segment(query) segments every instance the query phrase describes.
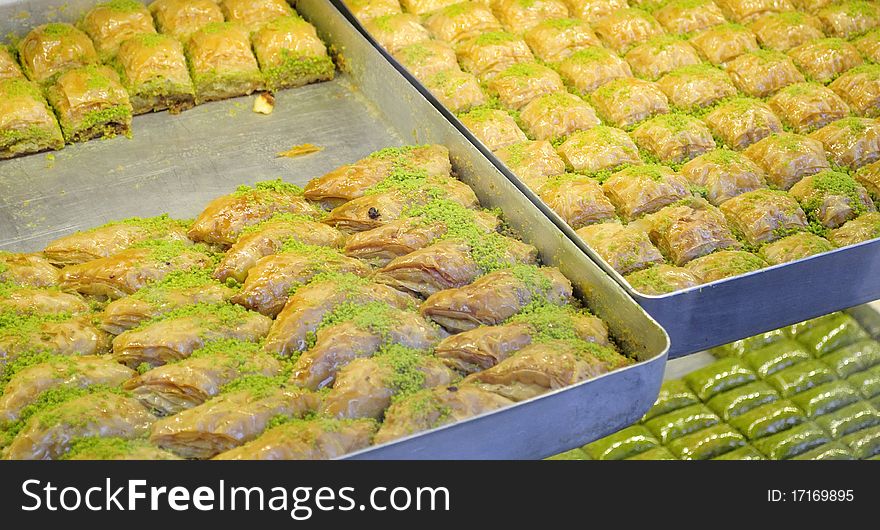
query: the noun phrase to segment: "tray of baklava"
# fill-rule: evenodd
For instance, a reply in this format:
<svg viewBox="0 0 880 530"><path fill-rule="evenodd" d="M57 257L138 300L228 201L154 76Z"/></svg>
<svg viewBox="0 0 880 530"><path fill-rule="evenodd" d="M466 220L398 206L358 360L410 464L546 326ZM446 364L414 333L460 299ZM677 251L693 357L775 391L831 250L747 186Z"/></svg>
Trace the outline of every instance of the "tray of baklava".
<svg viewBox="0 0 880 530"><path fill-rule="evenodd" d="M878 298L880 285L876 280L880 154L880 7L867 1L785 0L490 0L343 0L349 11L387 55L447 111L446 115L576 242L667 328L673 339L672 356L692 352Z"/></svg>
<svg viewBox="0 0 880 530"><path fill-rule="evenodd" d="M707 459L730 460L843 460L880 458L880 346L877 340L880 318L875 308L865 305L844 313L836 313L731 343L702 354L670 362L664 384L656 403L640 422L608 437L552 457L558 459L702 460Z"/></svg>
<svg viewBox="0 0 880 530"><path fill-rule="evenodd" d="M234 100L207 102L174 116L157 112L135 118L135 137L72 145L58 152L51 168L39 153L0 162L0 185L7 190L0 256L0 450L6 459L114 459L535 458L599 438L639 419L657 397L669 340L659 325L569 240L325 1L299 0L297 10L323 49L344 49L332 81L277 92L276 110L267 116L239 109ZM278 146L311 139L321 150L293 158L275 156ZM23 80L36 100L53 89ZM138 138L138 119L153 138ZM33 212L31 201L53 206ZM142 142L162 146L147 153ZM62 33L83 27L85 18Z"/></svg>

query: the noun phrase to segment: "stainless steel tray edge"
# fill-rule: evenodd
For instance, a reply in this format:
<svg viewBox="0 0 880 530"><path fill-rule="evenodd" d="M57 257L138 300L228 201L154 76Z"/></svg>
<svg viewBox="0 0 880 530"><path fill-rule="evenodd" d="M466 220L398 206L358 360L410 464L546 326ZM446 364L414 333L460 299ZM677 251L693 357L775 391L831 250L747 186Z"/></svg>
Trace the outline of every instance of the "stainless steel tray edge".
<svg viewBox="0 0 880 530"><path fill-rule="evenodd" d="M737 277L722 280L661 296L644 295L633 289L625 279L587 245L564 220L550 208L523 182L517 177L417 80L387 52L381 50L382 55L438 109L455 127L470 142L585 254L596 263L652 316L657 320L670 336L671 344L669 358L675 358L880 298L880 240L870 241ZM363 34L368 34L339 0L329 0L337 5ZM854 267L853 263L861 263L862 267Z"/></svg>

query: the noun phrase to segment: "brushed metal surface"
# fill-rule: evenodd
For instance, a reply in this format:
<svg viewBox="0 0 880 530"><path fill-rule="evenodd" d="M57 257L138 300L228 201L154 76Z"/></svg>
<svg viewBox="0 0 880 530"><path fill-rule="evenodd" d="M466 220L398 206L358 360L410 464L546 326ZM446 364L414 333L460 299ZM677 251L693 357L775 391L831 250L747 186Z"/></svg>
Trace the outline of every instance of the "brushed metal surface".
<svg viewBox="0 0 880 530"><path fill-rule="evenodd" d="M646 296L633 289L626 280L584 242L567 223L563 220L517 177L451 113L446 109L390 55L383 51L383 55L417 87L463 135L509 179L584 253L597 263L664 327L671 339L670 358L675 358L880 298L880 240L874 240L737 277L723 280L660 296ZM340 7L352 21L357 23L344 7Z"/></svg>
<svg viewBox="0 0 880 530"><path fill-rule="evenodd" d="M541 251L545 263L556 265L568 276L596 314L606 320L614 336L643 362L626 369L521 403L516 406L354 454L350 458L540 458L592 441L635 421L651 406L659 390L669 343L665 332L607 275L589 259L455 128L326 0L298 0L296 9L316 26L321 36L342 54L346 71L334 81L278 93L275 112L267 117L250 112L252 97L212 103L173 116L163 113L134 118L134 139L117 138L68 147L49 161L43 153L0 163L0 249L36 250L53 237L123 217L169 213L175 216L194 216L211 199L241 184L276 177L299 184L380 148L398 144L435 142L449 146L457 176L473 187L485 207L500 207L512 228ZM0 0L0 31L4 34L18 27L8 23L21 6L49 6L51 1L12 2ZM275 153L306 142L325 147L322 152L295 159L275 158ZM61 18L71 21L93 2L72 2ZM27 26L38 24L37 12L53 12L47 7L33 10Z"/></svg>

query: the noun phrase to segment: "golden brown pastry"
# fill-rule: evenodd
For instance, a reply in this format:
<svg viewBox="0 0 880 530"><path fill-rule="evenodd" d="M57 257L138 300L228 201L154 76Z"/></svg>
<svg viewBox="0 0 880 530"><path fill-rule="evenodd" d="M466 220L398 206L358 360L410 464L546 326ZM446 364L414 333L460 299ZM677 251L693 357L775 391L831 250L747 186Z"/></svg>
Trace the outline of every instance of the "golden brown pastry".
<svg viewBox="0 0 880 530"><path fill-rule="evenodd" d="M198 103L245 95L262 88L264 81L256 59L253 54L247 29L235 23L225 22L209 24L192 34L186 46L187 55L196 92L196 99Z"/></svg>
<svg viewBox="0 0 880 530"><path fill-rule="evenodd" d="M246 227L262 222L277 214L283 213L312 216L317 213L313 207L302 195L302 190L296 186L278 180L259 182L254 187L242 186L231 194L220 197L211 202L194 221L187 234L192 240L228 246L233 244Z"/></svg>
<svg viewBox="0 0 880 530"><path fill-rule="evenodd" d="M679 68L663 76L657 83L659 87L669 99L670 103L685 110L693 110L707 107L736 94L737 90L730 78L723 70L708 65L698 64Z"/></svg>
<svg viewBox="0 0 880 530"><path fill-rule="evenodd" d="M768 100L768 104L775 114L780 117L782 122L801 134L805 134L822 127L827 124L847 116L850 111L849 106L834 92L828 88L817 83L798 83L787 87L781 90Z"/></svg>
<svg viewBox="0 0 880 530"><path fill-rule="evenodd" d="M160 32L175 38L184 44L193 33L212 23L224 22L223 13L215 0L156 0L148 6L155 20L156 25Z"/></svg>
<svg viewBox="0 0 880 530"><path fill-rule="evenodd" d="M672 205L646 217L645 223L652 241L673 264L681 266L694 259L711 253L717 250L739 248L740 246L727 226L724 216L719 210L702 199L694 198Z"/></svg>
<svg viewBox="0 0 880 530"><path fill-rule="evenodd" d="M335 66L327 51L325 44L318 37L314 26L295 15L273 18L252 35L253 48L268 88L274 90L305 85L311 83L333 79L335 72Z"/></svg>
<svg viewBox="0 0 880 530"><path fill-rule="evenodd" d="M224 452L216 456L215 460L328 460L337 458L369 446L377 427L375 422L368 419L346 420L334 420L322 418L316 419L290 421L268 430L256 439L241 446Z"/></svg>
<svg viewBox="0 0 880 530"><path fill-rule="evenodd" d="M266 336L272 323L269 318L236 305L203 303L179 308L146 322L136 328L122 333L113 340L113 359L133 368L145 363L153 367L159 366L189 357L194 351L204 346L207 342L225 339L234 339L251 342L256 342Z"/></svg>
<svg viewBox="0 0 880 530"><path fill-rule="evenodd" d="M566 167L575 171L589 174L607 169L612 169L625 165L637 165L642 163L636 145L624 131L616 128L604 126L598 126L588 130L576 132L568 137L556 150L565 162Z"/></svg>
<svg viewBox="0 0 880 530"><path fill-rule="evenodd" d="M615 206L623 219L631 221L646 214L655 212L668 205L690 196L687 181L668 167L653 164L630 167L614 173L602 184L602 188L608 198Z"/></svg>
<svg viewBox="0 0 880 530"><path fill-rule="evenodd" d="M127 92L120 82L118 74L110 67L92 65L69 70L59 76L53 85L47 89L47 98L56 112L65 140L69 143L84 141L99 137L111 137L131 134L131 121L133 109Z"/></svg>
<svg viewBox="0 0 880 530"><path fill-rule="evenodd" d="M46 150L63 148L64 141L61 130L51 109L44 98L38 85L22 78L0 79L0 159L5 159Z"/></svg>
<svg viewBox="0 0 880 530"><path fill-rule="evenodd" d="M514 144L525 141L528 139L511 115L501 110L493 109L478 109L461 115L459 118L472 134L490 150L495 151Z"/></svg>
<svg viewBox="0 0 880 530"><path fill-rule="evenodd" d="M119 48L116 58L123 84L129 93L134 113L139 114L154 111L168 110L174 115L195 105L195 89L189 74L183 48L178 40L169 36L154 34L141 34L124 41Z"/></svg>
<svg viewBox="0 0 880 530"><path fill-rule="evenodd" d="M734 232L739 234L746 243L756 247L762 244L771 242L794 232L807 229L807 217L793 197L783 191L764 189L744 193L727 201L719 207L725 216Z"/></svg>
<svg viewBox="0 0 880 530"><path fill-rule="evenodd" d="M831 163L840 166L846 166L852 169L856 169L880 159L880 125L875 120L866 118L844 118L831 123L810 134L809 137L821 142Z"/></svg>
<svg viewBox="0 0 880 530"><path fill-rule="evenodd" d="M783 127L779 119L766 104L759 100L748 98L738 98L729 101L717 107L704 117L706 123L725 143L729 147L735 150L741 150L772 134L781 132Z"/></svg>
<svg viewBox="0 0 880 530"><path fill-rule="evenodd" d="M821 143L814 139L790 133L783 132L769 136L760 141L753 144L742 153L764 169L768 183L779 189L786 190L804 177L830 168Z"/></svg>
<svg viewBox="0 0 880 530"><path fill-rule="evenodd" d="M108 2L99 4L85 14L79 24L80 28L91 38L100 57L106 61L115 56L121 43L136 35L156 33L152 17L148 9L141 3L134 0L112 0Z"/></svg>
<svg viewBox="0 0 880 530"><path fill-rule="evenodd" d="M558 66L558 71L564 80L582 95L591 93L604 84L615 79L632 76L631 70L628 64L617 56L602 47L589 47L578 51L562 60Z"/></svg>
<svg viewBox="0 0 880 530"><path fill-rule="evenodd" d="M50 83L59 75L69 69L99 63L98 55L91 41L87 35L69 24L57 23L51 23L39 26L30 31L18 44L19 57L25 75L31 80L41 84Z"/></svg>
<svg viewBox="0 0 880 530"><path fill-rule="evenodd" d="M105 391L87 395L69 400L35 415L30 418L25 426L8 447L6 458L18 460L37 460L56 459L66 453L74 439L88 437L116 437L128 439L139 438L146 434L155 419L142 405L135 400L116 393Z"/></svg>
<svg viewBox="0 0 880 530"><path fill-rule="evenodd" d="M293 10L285 0L220 0L219 4L226 21L239 23L253 33L265 24L279 17L286 17L294 14Z"/></svg>
<svg viewBox="0 0 880 530"><path fill-rule="evenodd" d="M132 294L149 283L160 280L171 272L205 268L213 261L204 248L192 246L178 240L167 241L151 240L104 258L100 258L75 265L70 265L62 269L59 285L64 289L88 295L116 299Z"/></svg>
<svg viewBox="0 0 880 530"><path fill-rule="evenodd" d="M559 18L540 22L524 33L524 40L539 59L549 63L554 63L562 60L577 51L593 46L598 46L602 44L585 21L574 18Z"/></svg>
<svg viewBox="0 0 880 530"><path fill-rule="evenodd" d="M744 193L767 187L764 170L743 154L727 149L717 149L696 157L682 166L680 173L693 186L697 187L700 191L711 204L718 206L730 199Z"/></svg>

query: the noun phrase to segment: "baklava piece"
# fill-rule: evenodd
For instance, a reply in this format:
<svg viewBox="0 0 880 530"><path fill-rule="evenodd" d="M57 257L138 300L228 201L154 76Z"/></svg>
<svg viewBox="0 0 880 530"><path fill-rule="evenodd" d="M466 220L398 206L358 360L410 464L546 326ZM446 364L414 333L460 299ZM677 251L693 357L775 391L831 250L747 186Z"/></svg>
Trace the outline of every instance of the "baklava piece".
<svg viewBox="0 0 880 530"><path fill-rule="evenodd" d="M854 178L862 185L864 186L875 200L880 199L880 162L875 162L862 167L854 174Z"/></svg>
<svg viewBox="0 0 880 530"><path fill-rule="evenodd" d="M563 91L536 98L529 103L520 111L520 121L527 134L534 139L553 141L568 136L577 131L586 130L601 124L593 108L576 95Z"/></svg>
<svg viewBox="0 0 880 530"><path fill-rule="evenodd" d="M719 250L740 248L740 244L736 240L727 225L724 215L716 208L703 199L693 198L674 204L646 217L644 222L652 241L673 264L682 266L692 260Z"/></svg>
<svg viewBox="0 0 880 530"><path fill-rule="evenodd" d="M228 247L234 244L240 235L246 228L267 220L275 215L287 213L296 216L313 216L317 214L315 207L304 198L301 188L277 180L257 183L254 187L241 186L233 193L219 197L208 204L195 220L187 233L188 237L193 240Z"/></svg>
<svg viewBox="0 0 880 530"><path fill-rule="evenodd" d="M120 46L116 58L116 62L123 83L129 94L134 114L140 114L168 109L173 114L192 107L195 103L195 93L193 84L190 78L182 45L174 38L166 35L152 34L142 34L129 39Z"/></svg>
<svg viewBox="0 0 880 530"><path fill-rule="evenodd" d="M20 68L12 51L4 45L0 45L0 80L16 78L23 78L24 76Z"/></svg>
<svg viewBox="0 0 880 530"><path fill-rule="evenodd" d="M660 295L685 289L699 285L701 281L685 268L663 264L659 264L647 269L630 274L625 277L633 289L643 294L650 295Z"/></svg>
<svg viewBox="0 0 880 530"><path fill-rule="evenodd" d="M761 98L772 94L786 86L805 81L803 76L788 57L779 52L764 50L757 50L739 56L728 64L726 69L737 88L748 96Z"/></svg>
<svg viewBox="0 0 880 530"><path fill-rule="evenodd" d="M593 28L598 36L606 46L618 53L623 53L633 46L664 34L664 31L658 22L648 13L640 9L627 8L617 10L593 23Z"/></svg>
<svg viewBox="0 0 880 530"><path fill-rule="evenodd" d="M771 242L790 234L807 228L807 218L796 199L782 191L762 189L745 193L726 201L720 207L734 233L740 235L745 242L754 247Z"/></svg>
<svg viewBox="0 0 880 530"><path fill-rule="evenodd" d="M577 51L593 46L601 46L600 42L588 24L582 20L570 18L562 18L543 21L534 26L524 34L524 40L538 58L546 62L553 63L560 61Z"/></svg>
<svg viewBox="0 0 880 530"><path fill-rule="evenodd" d="M486 83L491 94L497 96L503 106L512 110L519 110L533 100L541 96L565 91L565 87L561 78L554 70L534 62L523 62L511 66L500 72Z"/></svg>
<svg viewBox="0 0 880 530"><path fill-rule="evenodd" d="M155 0L149 7L155 19L156 25L160 32L171 36L185 43L193 33L210 24L224 21L223 13L215 0Z"/></svg>
<svg viewBox="0 0 880 530"><path fill-rule="evenodd" d="M764 171L748 158L738 152L727 149L717 149L696 157L682 166L680 173L712 204L717 206L739 195L766 187Z"/></svg>
<svg viewBox="0 0 880 530"><path fill-rule="evenodd" d="M249 94L263 87L263 80L257 61L252 52L249 36L246 29L234 23L213 23L194 33L187 44L186 50L196 91L197 103L217 100Z"/></svg>
<svg viewBox="0 0 880 530"><path fill-rule="evenodd" d="M856 169L880 159L880 125L876 120L865 118L845 118L829 124L808 135L822 143L831 162L839 166L845 166L851 169Z"/></svg>
<svg viewBox="0 0 880 530"><path fill-rule="evenodd" d="M822 83L828 83L844 72L862 64L863 60L857 49L851 44L839 38L830 38L815 40L801 45L789 51L789 55L800 69L813 80Z"/></svg>
<svg viewBox="0 0 880 530"><path fill-rule="evenodd" d="M726 278L738 276L768 267L768 263L758 256L745 251L731 250L723 250L694 259L684 266L704 283L708 283Z"/></svg>
<svg viewBox="0 0 880 530"><path fill-rule="evenodd" d="M832 250L835 248L828 240L809 232L800 232L777 240L762 247L760 254L771 266L794 261Z"/></svg>
<svg viewBox="0 0 880 530"><path fill-rule="evenodd" d="M564 174L566 165L548 141L527 141L506 146L495 152L496 156L518 177L532 189L537 189L546 182L549 177Z"/></svg>
<svg viewBox="0 0 880 530"><path fill-rule="evenodd" d="M558 147L557 151L564 161L567 167L577 172L592 173L608 169L612 169L625 165L637 165L642 163L636 146L626 132L616 128L604 126L598 126L589 130L577 132L571 135Z"/></svg>
<svg viewBox="0 0 880 530"><path fill-rule="evenodd" d="M24 79L0 79L0 159L4 159L50 149L61 149L64 145L64 140L55 116L44 98L38 85Z"/></svg>
<svg viewBox="0 0 880 530"><path fill-rule="evenodd" d="M678 163L685 162L716 147L712 134L703 122L693 117L678 113L657 116L643 123L631 133L637 145L665 163Z"/></svg>
<svg viewBox="0 0 880 530"><path fill-rule="evenodd" d="M576 232L592 249L619 273L624 275L648 268L653 265L662 264L664 260L662 254L651 242L646 233L631 226L625 226L617 221L613 221L583 227Z"/></svg>
<svg viewBox="0 0 880 530"><path fill-rule="evenodd" d="M672 71L683 67L700 64L701 60L695 49L687 41L674 37L664 36L636 46L624 56L635 76L654 81Z"/></svg>
<svg viewBox="0 0 880 530"><path fill-rule="evenodd" d="M166 215L147 218L136 217L110 223L84 231L72 233L49 242L43 250L43 254L53 265L62 266L78 264L97 259L111 256L144 241L159 239L170 241L178 240L186 243L186 231L188 223L174 220Z"/></svg>
<svg viewBox="0 0 880 530"><path fill-rule="evenodd" d="M402 48L393 55L414 77L423 82L443 71L455 71L460 70L454 49L448 44L437 40L431 40L425 42L417 43Z"/></svg>
<svg viewBox="0 0 880 530"><path fill-rule="evenodd" d="M877 27L880 23L880 11L873 2L856 0L840 3L833 3L817 11L816 16L823 22L826 35L847 39L857 36Z"/></svg>
<svg viewBox="0 0 880 530"><path fill-rule="evenodd" d="M668 33L679 35L701 31L726 22L722 12L716 3L711 0L673 0L666 3L652 14Z"/></svg>
<svg viewBox="0 0 880 530"><path fill-rule="evenodd" d="M117 73L109 67L92 65L67 71L47 90L47 98L55 110L65 139L68 143L85 141L94 138L120 135L130 135L131 130L132 108L128 94L121 84Z"/></svg>
<svg viewBox="0 0 880 530"><path fill-rule="evenodd" d="M115 56L122 42L134 36L142 34L155 34L156 32L150 12L143 4L134 0L112 0L105 3L99 4L88 12L79 23L80 28L91 38L99 55L103 60L107 60Z"/></svg>
<svg viewBox="0 0 880 530"><path fill-rule="evenodd" d="M602 187L597 180L586 176L568 173L550 179L536 191L538 196L570 226L574 229L613 218L615 214L614 206L603 193Z"/></svg>
<svg viewBox="0 0 880 530"><path fill-rule="evenodd" d="M454 113L465 112L475 107L486 103L487 99L480 86L479 82L474 75L457 69L438 72L425 81L425 87L448 109Z"/></svg>
<svg viewBox="0 0 880 530"><path fill-rule="evenodd" d="M58 284L60 277L60 271L49 262L46 258L39 254L12 253L0 250L0 282L10 282L19 286L39 288L54 286Z"/></svg>
<svg viewBox="0 0 880 530"><path fill-rule="evenodd" d="M716 65L721 65L745 53L753 51L759 48L755 35L745 27L735 24L724 24L715 26L692 37L689 41L700 53L708 61Z"/></svg>
<svg viewBox="0 0 880 530"><path fill-rule="evenodd" d="M522 38L514 34L502 32L489 32L460 43L456 50L459 61L463 69L482 79L489 79L498 73L515 64L535 60L528 46Z"/></svg>
<svg viewBox="0 0 880 530"><path fill-rule="evenodd" d="M880 62L880 30L874 30L851 42L861 52L868 61L875 63Z"/></svg>
<svg viewBox="0 0 880 530"><path fill-rule="evenodd" d="M377 17L364 23L364 27L380 46L392 54L404 47L413 44L430 40L430 32L421 25L418 17L409 13L402 13Z"/></svg>
<svg viewBox="0 0 880 530"><path fill-rule="evenodd" d="M780 121L768 106L759 100L747 98L739 98L723 104L712 111L705 116L705 121L716 135L722 139L732 149L741 150L771 134L781 132L783 127Z"/></svg>
<svg viewBox="0 0 880 530"><path fill-rule="evenodd" d="M658 81L658 85L674 106L687 110L692 110L707 107L723 99L734 96L737 92L736 88L726 73L718 68L703 64L681 67L665 75Z"/></svg>
<svg viewBox="0 0 880 530"><path fill-rule="evenodd" d="M658 165L644 165L626 168L611 175L602 185L602 189L617 211L624 220L632 221L646 214L656 212L664 207L677 202L690 196L687 180L677 174L670 168Z"/></svg>
<svg viewBox="0 0 880 530"><path fill-rule="evenodd" d="M33 81L43 84L51 83L55 78L66 70L98 63L99 59L92 42L86 34L68 24L56 23L51 23L35 27L18 45L19 59L26 76Z"/></svg>
<svg viewBox="0 0 880 530"><path fill-rule="evenodd" d="M627 8L628 4L626 0L564 0L572 17L581 19L591 24L598 22L601 19L619 9Z"/></svg>
<svg viewBox="0 0 880 530"><path fill-rule="evenodd" d="M503 29L500 23L489 8L479 3L462 2L438 10L427 16L424 20L424 25L435 38L453 44L475 37L485 33L500 31Z"/></svg>
<svg viewBox="0 0 880 530"><path fill-rule="evenodd" d="M821 143L815 139L791 133L783 132L766 137L750 146L742 153L765 171L767 181L777 189L787 190L804 177L815 174L830 168Z"/></svg>
<svg viewBox="0 0 880 530"><path fill-rule="evenodd" d="M400 0L400 4L406 12L415 14L416 15L423 15L454 4L462 2L460 0Z"/></svg>
<svg viewBox="0 0 880 530"><path fill-rule="evenodd" d="M599 47L591 47L576 52L559 63L558 70L564 80L578 92L583 95L591 93L604 84L615 79L632 76L631 69L626 62L606 49Z"/></svg>
<svg viewBox="0 0 880 530"><path fill-rule="evenodd" d="M493 109L478 109L459 116L461 121L474 135L480 141L490 150L494 151L528 139L512 117L504 111Z"/></svg>
<svg viewBox="0 0 880 530"><path fill-rule="evenodd" d="M149 284L161 280L171 273L189 271L206 268L212 264L212 259L203 245L193 246L192 242L151 240L145 241L111 256L67 266L62 269L59 285L65 291L114 300L130 295Z"/></svg>
<svg viewBox="0 0 880 530"><path fill-rule="evenodd" d="M755 33L760 44L769 49L783 52L795 47L824 37L821 21L813 16L803 13L789 11L781 13L769 13L761 16L749 25L750 29Z"/></svg>
<svg viewBox="0 0 880 530"><path fill-rule="evenodd" d="M279 17L294 15L295 13L286 0L220 0L219 4L224 15L226 21L238 23L249 31L256 31L268 22Z"/></svg>
<svg viewBox="0 0 880 530"><path fill-rule="evenodd" d="M398 0L343 0L343 2L352 14L362 23L377 17L402 13L402 9Z"/></svg>
<svg viewBox="0 0 880 530"><path fill-rule="evenodd" d="M809 216L827 228L838 228L848 220L853 219L866 212L874 212L876 209L867 190L852 177L844 173L829 170L810 176L806 177L793 186L790 191L791 195L798 199Z"/></svg>
<svg viewBox="0 0 880 530"><path fill-rule="evenodd" d="M293 87L333 79L335 72L335 67L325 45L318 36L314 27L297 15L274 18L252 35L253 48L267 86L271 90Z"/></svg>
<svg viewBox="0 0 880 530"><path fill-rule="evenodd" d="M828 236L829 240L836 245L841 247L855 244L880 237L880 213L874 212L869 212L847 222L839 228L829 231Z"/></svg>
<svg viewBox="0 0 880 530"><path fill-rule="evenodd" d="M768 104L775 114L780 117L784 124L801 134L806 134L839 119L846 117L850 111L848 105L833 91L818 83L798 83L787 87L781 90L768 100Z"/></svg>
<svg viewBox="0 0 880 530"><path fill-rule="evenodd" d="M829 88L839 95L843 100L847 102L853 111L860 116L872 118L880 116L880 65L866 65L852 69L845 73L829 85Z"/></svg>
<svg viewBox="0 0 880 530"><path fill-rule="evenodd" d="M515 33L524 33L544 20L565 18L570 14L563 0L535 0L524 2L520 0L495 0L490 3L496 15L507 31Z"/></svg>
<svg viewBox="0 0 880 530"><path fill-rule="evenodd" d="M598 89L591 95L590 100L606 122L621 128L627 128L655 115L669 112L669 105L666 97L656 84L634 78L622 78L607 83Z"/></svg>
<svg viewBox="0 0 880 530"><path fill-rule="evenodd" d="M794 10L794 8L788 0L717 0L724 14L728 19L738 23L746 23L756 19L762 15L769 13L777 13Z"/></svg>

